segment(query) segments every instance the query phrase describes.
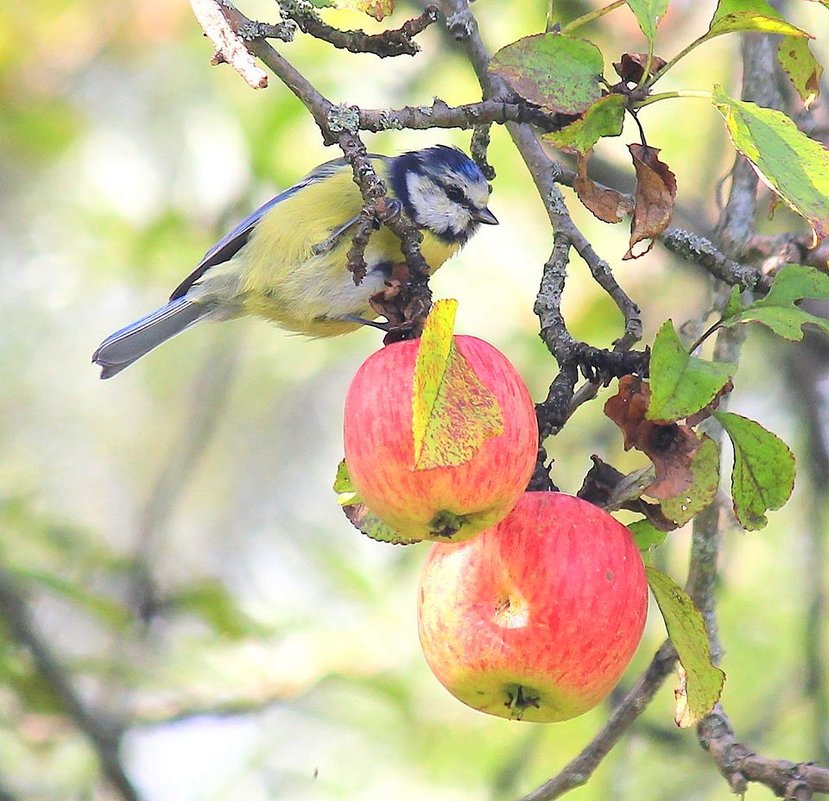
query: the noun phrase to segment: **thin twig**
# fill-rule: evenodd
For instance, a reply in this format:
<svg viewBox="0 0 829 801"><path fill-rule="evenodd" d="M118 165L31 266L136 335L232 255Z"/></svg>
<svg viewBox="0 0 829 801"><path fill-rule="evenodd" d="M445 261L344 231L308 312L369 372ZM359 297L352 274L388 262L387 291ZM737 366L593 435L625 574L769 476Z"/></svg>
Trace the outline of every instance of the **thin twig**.
<svg viewBox="0 0 829 801"><path fill-rule="evenodd" d="M265 88L268 84L267 74L258 66L234 27L227 17L233 11L224 0L190 0L193 12L204 31L215 47L214 63L227 63L235 69L251 88L258 89Z"/></svg>
<svg viewBox="0 0 829 801"><path fill-rule="evenodd" d="M361 30L341 30L333 27L324 22L311 4L302 0L278 0L281 15L295 23L305 33L327 42L336 48L343 49L353 53L369 53L382 58L403 55L416 55L421 49L412 39L438 20L437 7L429 6L417 17L406 21L400 28L385 31L378 34L369 34Z"/></svg>

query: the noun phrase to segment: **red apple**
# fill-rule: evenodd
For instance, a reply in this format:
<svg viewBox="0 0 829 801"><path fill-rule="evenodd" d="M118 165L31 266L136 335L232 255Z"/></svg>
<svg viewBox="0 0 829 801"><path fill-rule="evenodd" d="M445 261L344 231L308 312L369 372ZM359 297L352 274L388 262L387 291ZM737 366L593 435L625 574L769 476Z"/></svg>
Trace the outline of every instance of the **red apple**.
<svg viewBox="0 0 829 801"><path fill-rule="evenodd" d="M412 402L414 369L420 340L399 342L385 347L368 358L355 375L346 396L344 414L344 441L345 459L353 486L368 509L407 540L461 541L495 524L507 514L525 490L536 463L538 433L534 405L520 376L503 354L489 344L472 336L454 336L454 345L479 382L491 392L499 407L503 425L501 433L485 438L464 462L415 469ZM458 436L474 423L477 411L474 400L460 394L448 410Z"/></svg>
<svg viewBox="0 0 829 801"><path fill-rule="evenodd" d="M647 585L642 560L629 530L602 509L573 496L548 492L526 492L506 519L469 542L432 545L422 572L418 608L420 638L426 660L438 680L456 697L473 708L502 717L546 722L566 720L586 712L609 694L622 675L640 641L647 613Z"/></svg>

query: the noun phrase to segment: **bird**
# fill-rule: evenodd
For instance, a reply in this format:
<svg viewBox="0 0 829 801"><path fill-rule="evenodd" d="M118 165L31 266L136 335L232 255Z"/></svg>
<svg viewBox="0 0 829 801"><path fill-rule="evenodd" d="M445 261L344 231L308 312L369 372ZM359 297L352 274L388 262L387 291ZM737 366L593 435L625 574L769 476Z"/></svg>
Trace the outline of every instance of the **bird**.
<svg viewBox="0 0 829 801"><path fill-rule="evenodd" d="M297 183L269 200L213 245L191 273L174 289L167 304L106 337L92 356L104 379L114 376L165 341L199 321L231 319L247 315L261 316L286 330L315 338L346 334L378 318L369 303L370 297L383 289L395 266L405 262L398 238L385 226L373 232L365 250L366 274L357 285L346 265L354 228L359 222L363 201L349 164L341 158L321 164ZM422 232L421 253L432 272L459 251L480 225L499 224L488 206L491 188L479 166L457 147L438 145L390 156L371 154L372 167L387 185L387 195Z"/></svg>

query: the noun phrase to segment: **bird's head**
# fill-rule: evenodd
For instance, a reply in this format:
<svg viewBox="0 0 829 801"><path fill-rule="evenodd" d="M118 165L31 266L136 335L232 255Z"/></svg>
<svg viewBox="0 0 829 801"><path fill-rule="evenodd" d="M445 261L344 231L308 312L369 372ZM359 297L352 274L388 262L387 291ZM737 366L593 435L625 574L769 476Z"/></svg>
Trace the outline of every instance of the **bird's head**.
<svg viewBox="0 0 829 801"><path fill-rule="evenodd" d="M419 226L429 230L444 241L463 243L473 234L480 224L498 224L497 220L487 206L491 189L479 167L459 149L443 145L439 145L403 154L392 159L389 173L392 190L403 205L406 213Z"/></svg>

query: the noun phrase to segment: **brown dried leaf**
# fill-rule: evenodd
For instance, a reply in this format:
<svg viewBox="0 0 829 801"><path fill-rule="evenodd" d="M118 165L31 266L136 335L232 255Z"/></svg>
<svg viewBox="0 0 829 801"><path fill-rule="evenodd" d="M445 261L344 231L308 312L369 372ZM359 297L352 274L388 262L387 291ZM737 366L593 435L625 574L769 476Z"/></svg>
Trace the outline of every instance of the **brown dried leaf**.
<svg viewBox="0 0 829 801"><path fill-rule="evenodd" d="M651 422L645 419L645 413L649 404L650 392L648 384L636 376L628 375L619 379L619 387L616 395L608 399L604 407L604 413L623 431L625 451L638 447L641 425Z"/></svg>
<svg viewBox="0 0 829 801"><path fill-rule="evenodd" d="M610 223L617 223L634 210L630 197L610 188L600 186L591 180L587 174L587 163L591 153L579 155L577 161L577 177L573 187L583 205L600 220Z"/></svg>
<svg viewBox="0 0 829 801"><path fill-rule="evenodd" d="M647 61L647 53L623 53L619 62L614 62L613 66L617 73L624 82L638 84L643 78ZM652 56L650 67L648 71L648 77L652 76L663 68L667 62L660 57L656 55Z"/></svg>
<svg viewBox="0 0 829 801"><path fill-rule="evenodd" d="M650 397L649 385L636 376L626 376L619 380L619 391L605 403L604 412L623 432L625 450L634 448L646 454L654 464L656 475L655 481L644 490L647 495L656 499L671 498L687 490L693 483L691 464L694 453L701 447L701 441L689 427L675 423L663 424L647 420L645 416Z"/></svg>
<svg viewBox="0 0 829 801"><path fill-rule="evenodd" d="M654 238L668 227L672 215L677 186L675 176L666 165L658 159L659 149L634 143L628 146L633 160L637 178L637 182L629 248L623 259L637 258L648 252L652 246ZM644 240L651 240L642 252L634 254L633 246Z"/></svg>
<svg viewBox="0 0 829 801"><path fill-rule="evenodd" d="M609 464L604 462L601 458L594 454L591 458L593 465L585 476L582 486L577 493L578 497L599 506L605 506L610 500L616 488L626 476Z"/></svg>

